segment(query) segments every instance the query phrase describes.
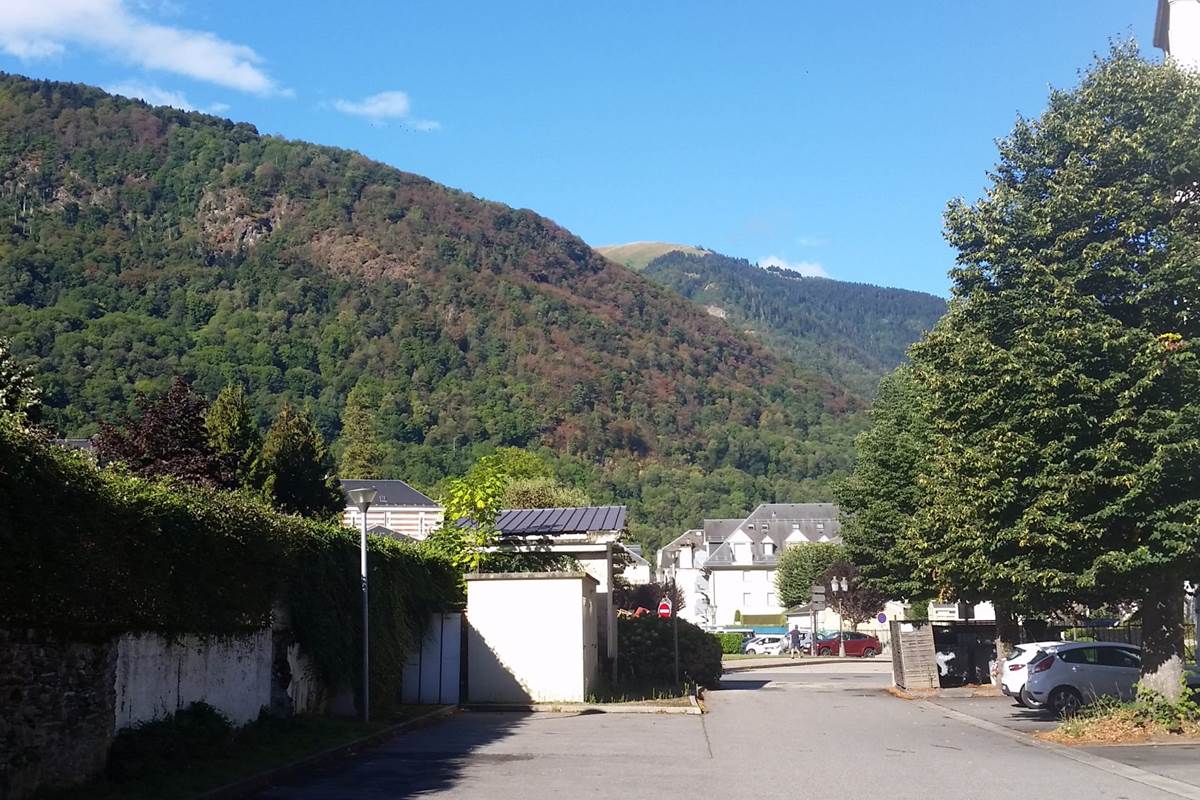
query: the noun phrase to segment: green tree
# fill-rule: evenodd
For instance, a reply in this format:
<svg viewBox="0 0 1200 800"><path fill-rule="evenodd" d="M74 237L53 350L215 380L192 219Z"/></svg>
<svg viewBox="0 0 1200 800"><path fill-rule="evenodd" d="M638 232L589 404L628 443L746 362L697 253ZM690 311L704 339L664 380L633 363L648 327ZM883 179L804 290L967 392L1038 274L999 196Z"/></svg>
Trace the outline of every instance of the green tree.
<svg viewBox="0 0 1200 800"><path fill-rule="evenodd" d="M249 488L254 484L253 470L261 449L262 439L260 432L252 417L246 394L239 384L227 384L220 392L203 417L209 444L219 457L223 460L237 485Z"/></svg>
<svg viewBox="0 0 1200 800"><path fill-rule="evenodd" d="M289 404L284 404L265 437L255 472L261 482L261 493L268 502L283 511L311 517L329 517L341 511L345 504L334 470L334 463L323 439L306 412L296 410Z"/></svg>
<svg viewBox="0 0 1200 800"><path fill-rule="evenodd" d="M499 534L496 524L501 508L501 502L507 479L496 465L477 465L464 476L450 480L440 499L445 510L443 523L426 541L426 546L436 553L448 558L461 569L470 572L479 571L486 556L486 548L494 543Z"/></svg>
<svg viewBox="0 0 1200 800"><path fill-rule="evenodd" d="M507 508L546 508L586 506L590 503L587 493L581 489L564 485L550 477L533 477L508 480L502 496L502 507Z"/></svg>
<svg viewBox="0 0 1200 800"><path fill-rule="evenodd" d="M1143 682L1170 697L1178 697L1183 649L1183 581L1200 573L1200 405L1200 365L1197 358L1200 220L1200 140L1192 134L1200 123L1200 81L1172 64L1150 65L1130 45L1097 62L1074 91L1053 93L1047 111L1036 121L1021 120L1000 146L1000 159L985 197L973 205L955 201L947 212L947 238L959 251L950 312L912 352L914 372L928 399L933 432L927 496L920 537L920 562L944 590L966 597L994 595L1023 611L1054 610L1073 602L1098 603L1137 600L1143 616Z"/></svg>
<svg viewBox="0 0 1200 800"><path fill-rule="evenodd" d="M776 572L776 586L781 604L786 607L809 602L811 595L811 588L830 566L846 558L845 547L841 544L829 542L818 542L791 545L785 548L779 557Z"/></svg>
<svg viewBox="0 0 1200 800"><path fill-rule="evenodd" d="M840 559L827 567L818 580L825 586L827 603L832 610L855 626L873 617L883 609L887 598L883 593L859 579L859 570L855 565L844 559ZM833 591L832 582L835 578L839 579L839 591ZM845 591L840 589L844 578Z"/></svg>
<svg viewBox="0 0 1200 800"><path fill-rule="evenodd" d="M8 341L0 338L0 413L11 413L31 421L36 421L41 407L41 396L33 377L32 369L26 365L20 365L10 351Z"/></svg>
<svg viewBox="0 0 1200 800"><path fill-rule="evenodd" d="M349 393L342 416L342 437L344 446L340 464L341 477L349 479L367 479L381 477L381 472L386 453L380 437L379 425L371 392L361 380Z"/></svg>
<svg viewBox="0 0 1200 800"><path fill-rule="evenodd" d="M925 496L921 484L930 445L929 421L924 398L909 368L901 367L881 381L878 395L870 414L870 427L856 438L857 459L852 475L838 486L837 495L843 522L842 533L848 559L858 567L860 580L891 598L920 601L929 599L934 595L932 578L920 572L917 524Z"/></svg>

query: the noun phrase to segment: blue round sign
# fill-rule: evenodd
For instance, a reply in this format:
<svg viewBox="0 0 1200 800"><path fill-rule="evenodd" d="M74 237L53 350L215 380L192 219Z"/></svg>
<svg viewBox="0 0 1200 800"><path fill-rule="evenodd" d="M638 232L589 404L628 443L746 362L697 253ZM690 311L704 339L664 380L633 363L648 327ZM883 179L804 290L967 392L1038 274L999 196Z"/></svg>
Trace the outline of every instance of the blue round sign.
<svg viewBox="0 0 1200 800"><path fill-rule="evenodd" d="M887 615L882 612L877 615L878 622L883 623L887 623Z"/></svg>

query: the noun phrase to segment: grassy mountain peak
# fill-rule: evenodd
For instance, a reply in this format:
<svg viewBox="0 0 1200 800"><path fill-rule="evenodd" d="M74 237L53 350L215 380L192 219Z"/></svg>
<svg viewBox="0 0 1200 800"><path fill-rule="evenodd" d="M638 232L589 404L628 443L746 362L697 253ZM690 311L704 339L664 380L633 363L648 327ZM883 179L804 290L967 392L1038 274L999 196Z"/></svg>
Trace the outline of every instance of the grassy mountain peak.
<svg viewBox="0 0 1200 800"><path fill-rule="evenodd" d="M693 246L660 242L641 241L623 244L600 246L593 248L607 258L635 271L641 271L654 259L667 254L676 252L688 254L699 255L709 252L705 249Z"/></svg>

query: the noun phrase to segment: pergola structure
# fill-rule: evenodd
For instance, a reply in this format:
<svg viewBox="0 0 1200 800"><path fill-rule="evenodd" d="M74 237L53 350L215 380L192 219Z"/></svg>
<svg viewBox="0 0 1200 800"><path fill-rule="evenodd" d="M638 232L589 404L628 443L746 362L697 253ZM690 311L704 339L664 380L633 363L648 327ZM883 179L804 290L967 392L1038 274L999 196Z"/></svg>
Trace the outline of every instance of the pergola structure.
<svg viewBox="0 0 1200 800"><path fill-rule="evenodd" d="M600 506L594 507L507 509L500 512L496 524L501 539L489 551L544 553L567 556L576 560L584 571L597 581L596 596L598 608L604 610L599 615L599 641L605 644L601 656L609 659L615 670L617 655L617 639L615 607L612 596L614 548L626 529L626 506Z"/></svg>

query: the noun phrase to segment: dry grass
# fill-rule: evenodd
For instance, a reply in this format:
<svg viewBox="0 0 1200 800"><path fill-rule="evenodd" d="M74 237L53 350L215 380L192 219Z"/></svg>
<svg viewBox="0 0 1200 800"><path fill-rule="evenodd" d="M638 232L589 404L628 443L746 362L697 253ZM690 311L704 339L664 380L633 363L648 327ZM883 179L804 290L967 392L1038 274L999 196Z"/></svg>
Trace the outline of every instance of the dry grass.
<svg viewBox="0 0 1200 800"><path fill-rule="evenodd" d="M1062 721L1056 729L1034 734L1038 738L1066 745L1107 745L1200 740L1200 723L1189 721L1172 728L1160 722L1143 719L1132 706L1109 708L1099 713L1085 713Z"/></svg>

